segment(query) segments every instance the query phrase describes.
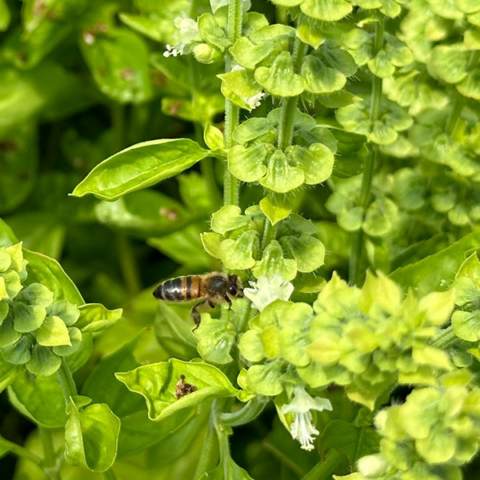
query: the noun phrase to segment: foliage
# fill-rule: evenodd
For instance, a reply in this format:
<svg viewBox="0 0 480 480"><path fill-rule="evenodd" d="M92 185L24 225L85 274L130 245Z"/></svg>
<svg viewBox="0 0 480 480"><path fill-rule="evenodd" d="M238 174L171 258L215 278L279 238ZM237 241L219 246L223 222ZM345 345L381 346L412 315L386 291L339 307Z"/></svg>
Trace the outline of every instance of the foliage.
<svg viewBox="0 0 480 480"><path fill-rule="evenodd" d="M12 455L0 460L11 479L109 478L286 479L468 480L476 478L480 451L479 368L480 354L479 168L480 143L480 7L475 0L178 0L105 0L0 0L0 317L1 456L11 453L19 457L13 470ZM151 296L155 285L169 278L213 271L238 275L244 285L244 296L202 312L200 326L194 330L189 305L160 303Z"/></svg>

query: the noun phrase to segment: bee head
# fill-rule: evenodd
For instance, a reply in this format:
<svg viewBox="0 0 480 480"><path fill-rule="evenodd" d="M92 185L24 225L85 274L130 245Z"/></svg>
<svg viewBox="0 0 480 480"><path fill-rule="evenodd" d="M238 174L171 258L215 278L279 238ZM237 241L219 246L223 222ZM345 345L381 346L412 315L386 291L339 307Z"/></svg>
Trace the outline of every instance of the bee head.
<svg viewBox="0 0 480 480"><path fill-rule="evenodd" d="M242 298L243 296L243 285L240 279L237 275L229 275L228 277L228 281L227 292L230 297L235 298Z"/></svg>

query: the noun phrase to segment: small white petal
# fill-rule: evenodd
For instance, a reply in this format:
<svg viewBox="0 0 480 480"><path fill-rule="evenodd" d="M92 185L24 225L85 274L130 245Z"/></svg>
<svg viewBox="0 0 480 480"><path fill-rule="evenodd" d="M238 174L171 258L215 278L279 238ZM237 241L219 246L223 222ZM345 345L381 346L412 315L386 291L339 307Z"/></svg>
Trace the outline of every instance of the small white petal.
<svg viewBox="0 0 480 480"><path fill-rule="evenodd" d="M314 448L313 442L315 438L319 433L312 422L312 415L311 410L317 410L319 411L332 409L330 401L324 398L313 398L306 392L304 387L295 387L294 398L290 403L282 406L281 410L283 414L292 414L294 417L292 424L290 426L290 432L293 438L298 440L301 445L301 448L309 451Z"/></svg>
<svg viewBox="0 0 480 480"><path fill-rule="evenodd" d="M245 68L237 64L238 65L234 65L231 69L231 72L237 71L241 71L245 70Z"/></svg>
<svg viewBox="0 0 480 480"><path fill-rule="evenodd" d="M284 282L282 277L279 275L275 275L275 276L268 278L264 276L259 277L256 283L251 284L253 288L248 288L244 289L245 296L250 299L257 310L261 311L268 305L278 299L283 300L289 300L294 288L290 282Z"/></svg>
<svg viewBox="0 0 480 480"><path fill-rule="evenodd" d="M258 94L254 95L251 97L246 98L242 98L249 106L251 109L255 109L261 105L261 101L265 94L264 92L259 92Z"/></svg>

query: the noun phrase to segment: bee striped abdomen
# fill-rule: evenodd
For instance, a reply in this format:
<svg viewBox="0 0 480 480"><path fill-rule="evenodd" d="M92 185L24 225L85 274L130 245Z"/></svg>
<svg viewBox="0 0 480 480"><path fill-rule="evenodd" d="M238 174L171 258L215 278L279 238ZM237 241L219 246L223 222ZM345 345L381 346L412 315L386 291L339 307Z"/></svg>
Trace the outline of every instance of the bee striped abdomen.
<svg viewBox="0 0 480 480"><path fill-rule="evenodd" d="M180 277L165 282L158 287L155 292L155 296L160 299L171 302L180 301L184 300L184 295L182 291L182 278Z"/></svg>
<svg viewBox="0 0 480 480"><path fill-rule="evenodd" d="M193 300L201 298L201 279L197 276L183 276L166 281L157 287L157 288L154 292L154 296L159 299L169 302L177 302Z"/></svg>

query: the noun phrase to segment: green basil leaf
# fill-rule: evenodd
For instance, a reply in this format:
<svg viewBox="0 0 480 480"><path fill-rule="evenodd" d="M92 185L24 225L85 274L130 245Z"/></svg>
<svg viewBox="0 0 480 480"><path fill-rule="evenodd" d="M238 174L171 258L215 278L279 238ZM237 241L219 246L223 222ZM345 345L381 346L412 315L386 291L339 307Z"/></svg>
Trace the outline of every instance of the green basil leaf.
<svg viewBox="0 0 480 480"><path fill-rule="evenodd" d="M232 385L226 376L218 369L212 365L198 362L186 362L174 359L168 361L142 366L129 372L117 373L116 377L132 391L141 394L147 402L150 420L160 421L181 410L195 406L209 399L236 396L238 392ZM176 398L177 386L181 382L184 375L184 383L193 386L195 390Z"/></svg>
<svg viewBox="0 0 480 480"><path fill-rule="evenodd" d="M6 2L6 0L0 0L0 31L6 31L9 25L11 17L9 8Z"/></svg>
<svg viewBox="0 0 480 480"><path fill-rule="evenodd" d="M115 377L115 372L125 370L133 369L140 366L134 356L134 351L142 335L141 333L132 340L112 354L102 359L86 380L81 391L81 394L91 398L94 403L106 403L117 416L121 417L134 413L142 409L143 403L140 397L132 393L121 383Z"/></svg>
<svg viewBox="0 0 480 480"><path fill-rule="evenodd" d="M122 309L109 310L100 304L86 304L79 307L80 315L79 319L75 324L75 326L84 332L98 332L108 328L115 324L121 317L123 313Z"/></svg>
<svg viewBox="0 0 480 480"><path fill-rule="evenodd" d="M358 459L364 456L378 452L380 437L377 432L371 427L357 426L342 420L333 420L327 425L322 433L321 440L322 449L336 449L346 454L349 459L350 465L355 465Z"/></svg>
<svg viewBox="0 0 480 480"><path fill-rule="evenodd" d="M331 22L340 20L349 14L352 10L352 5L345 0L304 0L300 6L302 12L306 15L322 21Z"/></svg>
<svg viewBox="0 0 480 480"><path fill-rule="evenodd" d="M152 93L152 88L148 65L148 49L143 39L133 32L126 29L120 29L110 28L106 34L84 36L80 42L81 51L95 81L102 92L112 99L121 103L138 103L149 99Z"/></svg>
<svg viewBox="0 0 480 480"><path fill-rule="evenodd" d="M5 137L0 139L0 163L2 166L2 174L0 177L0 214L13 210L22 204L31 192L34 185L38 161L36 125L23 124L17 127L10 134ZM0 19L1 17L1 4L0 6Z"/></svg>
<svg viewBox="0 0 480 480"><path fill-rule="evenodd" d="M20 413L28 418L38 425L49 428L54 428L63 427L67 418L65 411L65 402L62 388L55 374L48 376L36 376L29 373L23 369L8 389L9 400Z"/></svg>
<svg viewBox="0 0 480 480"><path fill-rule="evenodd" d="M89 194L93 194L102 200L114 200L127 193L154 185L163 180L177 174L190 167L207 156L209 152L201 147L194 141L187 139L165 139L146 142L135 145L115 154L97 165L75 189L72 195L79 197Z"/></svg>
<svg viewBox="0 0 480 480"><path fill-rule="evenodd" d="M222 463L213 470L204 474L199 480L253 480L247 472L236 464L229 456L225 463Z"/></svg>
<svg viewBox="0 0 480 480"><path fill-rule="evenodd" d="M65 272L59 263L54 259L39 253L24 249L24 257L28 262L28 273L27 284L39 283L47 287L53 292L55 301L64 299L75 305L83 305L84 301L80 293L75 285Z"/></svg>
<svg viewBox="0 0 480 480"><path fill-rule="evenodd" d="M11 246L19 243L12 230L0 217L0 246L3 247Z"/></svg>
<svg viewBox="0 0 480 480"><path fill-rule="evenodd" d="M81 465L93 471L104 472L112 466L116 458L120 428L120 421L106 404L94 404L82 408L77 406L72 397L67 408L68 418L65 427L65 457L68 462L74 465Z"/></svg>
<svg viewBox="0 0 480 480"><path fill-rule="evenodd" d="M480 243L480 232L473 232L450 245L446 248L436 253L404 267L399 268L390 274L390 278L405 288L411 287L415 289L418 295L422 296L434 291L444 290L449 289L454 280L456 272L468 255L477 250Z"/></svg>

